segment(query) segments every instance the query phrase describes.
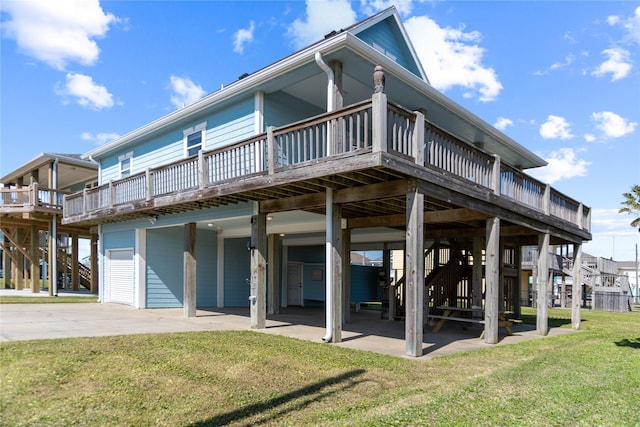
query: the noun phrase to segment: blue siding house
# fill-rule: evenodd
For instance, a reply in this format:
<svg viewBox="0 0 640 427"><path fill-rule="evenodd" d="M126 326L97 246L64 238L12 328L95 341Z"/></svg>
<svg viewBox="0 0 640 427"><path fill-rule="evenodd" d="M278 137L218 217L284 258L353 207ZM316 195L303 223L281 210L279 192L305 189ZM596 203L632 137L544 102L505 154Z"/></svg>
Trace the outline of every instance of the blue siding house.
<svg viewBox="0 0 640 427"><path fill-rule="evenodd" d="M84 156L99 162L98 186L65 197L63 223L100 227L101 301L128 304L138 308L182 307L186 316L196 316L196 308L247 306L253 328L264 328L266 316L290 306L323 306L326 314L326 342L340 342L343 322L349 322L350 303L375 298L382 299L385 317L405 321L407 354L422 355L422 335L427 316L441 316L444 306L483 307L486 343L497 343L498 313L506 309L518 313L520 288L515 267L521 245L534 244L546 255L550 244L574 245L573 253L580 257L582 242L590 239L590 208L525 174L526 169L543 166L544 160L431 87L394 7L347 28L327 34L324 39L92 151ZM375 270L350 266L350 250L382 250L384 265ZM390 251L403 250L403 274L389 287ZM547 298L548 279L542 273L537 280L539 302ZM539 309L540 333L546 333L546 311ZM540 258L538 269L544 272L546 260Z"/></svg>

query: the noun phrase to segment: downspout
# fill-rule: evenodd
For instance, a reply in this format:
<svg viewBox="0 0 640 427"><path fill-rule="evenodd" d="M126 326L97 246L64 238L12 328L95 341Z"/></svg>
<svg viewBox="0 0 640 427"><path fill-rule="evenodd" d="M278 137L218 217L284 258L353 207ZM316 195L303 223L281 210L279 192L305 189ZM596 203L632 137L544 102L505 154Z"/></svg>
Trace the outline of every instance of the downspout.
<svg viewBox="0 0 640 427"><path fill-rule="evenodd" d="M334 110L334 97L333 93L334 83L334 73L332 69L325 63L320 52L316 52L315 57L316 62L321 69L327 74L328 81L327 86L327 112L330 112Z"/></svg>
<svg viewBox="0 0 640 427"><path fill-rule="evenodd" d="M333 338L332 334L333 328L333 289L331 269L332 253L332 243L333 239L332 232L332 228L329 223L332 218L333 192L331 188L327 188L326 199L326 217L325 262L325 282L326 292L325 296L326 328L326 335L321 339L325 342L330 342ZM315 57L316 62L321 69L327 74L328 83L327 84L327 112L333 111L334 107L334 98L333 94L334 80L334 75L333 71L323 60L320 52L316 52ZM332 133L328 131L327 146L329 151L332 146Z"/></svg>

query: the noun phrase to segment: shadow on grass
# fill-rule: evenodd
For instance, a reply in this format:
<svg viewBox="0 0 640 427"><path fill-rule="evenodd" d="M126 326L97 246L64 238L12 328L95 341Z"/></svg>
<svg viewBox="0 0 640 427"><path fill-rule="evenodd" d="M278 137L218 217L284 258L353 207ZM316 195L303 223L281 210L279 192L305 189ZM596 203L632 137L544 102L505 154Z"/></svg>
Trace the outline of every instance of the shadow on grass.
<svg viewBox="0 0 640 427"><path fill-rule="evenodd" d="M356 369L334 377L328 378L324 380L260 403L253 404L230 412L213 417L209 419L190 424L191 427L199 427L224 425L251 417L267 410L274 410L278 407L284 405L289 402L300 400L294 405L292 405L288 408L283 408L274 413L269 417L273 419L295 410L298 410L314 401L325 398L340 391L356 386L361 381L355 379L364 373L365 369ZM269 420L265 418L255 422L248 422L247 425L261 424L265 423ZM330 390L323 391L323 388L332 386L336 387Z"/></svg>
<svg viewBox="0 0 640 427"><path fill-rule="evenodd" d="M615 342L616 346L623 347L628 347L636 349L640 349L640 336L639 338L631 339L625 339Z"/></svg>
<svg viewBox="0 0 640 427"><path fill-rule="evenodd" d="M567 318L560 318L548 317L548 327L560 327L566 325L571 325L571 319ZM523 323L532 325L536 325L536 315L522 314L521 316ZM582 322L586 321L583 318L581 321Z"/></svg>

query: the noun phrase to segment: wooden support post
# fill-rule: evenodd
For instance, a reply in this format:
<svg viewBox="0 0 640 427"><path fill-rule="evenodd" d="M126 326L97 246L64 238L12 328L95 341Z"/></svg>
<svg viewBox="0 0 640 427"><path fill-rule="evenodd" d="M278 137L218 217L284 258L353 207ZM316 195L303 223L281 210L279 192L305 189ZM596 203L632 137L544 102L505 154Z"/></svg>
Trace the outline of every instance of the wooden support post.
<svg viewBox="0 0 640 427"><path fill-rule="evenodd" d="M548 335L548 317L549 295L549 270L548 265L549 249L550 235L546 233L538 235L538 250L537 271L536 282L537 304L536 329L538 334L544 336Z"/></svg>
<svg viewBox="0 0 640 427"><path fill-rule="evenodd" d="M78 234L73 233L75 234L71 234L72 246L71 253L72 251L71 266L71 285L73 292L78 291L79 287L79 275L78 254L79 238Z"/></svg>
<svg viewBox="0 0 640 427"><path fill-rule="evenodd" d="M31 289L33 293L39 293L39 272L40 268L39 263L40 258L39 249L39 231L35 225L31 225L30 230L31 239L30 242L30 273Z"/></svg>
<svg viewBox="0 0 640 427"><path fill-rule="evenodd" d="M571 305L572 309L572 325L573 329L580 330L582 295L582 243L577 243L572 246L573 248L572 295L572 301Z"/></svg>
<svg viewBox="0 0 640 427"><path fill-rule="evenodd" d="M485 317L484 342L490 344L495 344L498 342L499 312L499 293L500 284L499 280L500 264L500 219L496 217L487 219L486 226L486 240L485 281L486 292L485 309Z"/></svg>
<svg viewBox="0 0 640 427"><path fill-rule="evenodd" d="M267 250L266 217L266 213L260 213L251 217L251 268L250 291L249 302L250 306L251 328L256 329L264 329L266 326L266 254Z"/></svg>
<svg viewBox="0 0 640 427"><path fill-rule="evenodd" d="M342 273L343 311L343 323L350 323L351 319L350 315L351 311L350 307L351 285L351 270L350 266L351 238L351 229L346 228L342 230L342 254L343 264Z"/></svg>
<svg viewBox="0 0 640 427"><path fill-rule="evenodd" d="M482 285L483 273L482 250L483 240L479 237L474 237L472 251L473 258L472 277L472 307L479 307L478 312L474 313L474 317L481 317L481 311L483 307L483 292Z"/></svg>
<svg viewBox="0 0 640 427"><path fill-rule="evenodd" d="M387 138L387 99L386 94L380 92L378 93L374 93L372 97L372 148L373 152L387 152L388 143Z"/></svg>
<svg viewBox="0 0 640 427"><path fill-rule="evenodd" d="M424 317L424 202L424 195L420 193L416 183L413 179L409 184L406 202L406 249L405 254L406 276L406 305L405 338L406 354L415 357L422 356Z"/></svg>
<svg viewBox="0 0 640 427"><path fill-rule="evenodd" d="M391 284L390 278L391 274L391 251L386 243L383 246L383 267L384 275L386 282L386 290L388 294L388 320L395 320L395 282L393 287Z"/></svg>
<svg viewBox="0 0 640 427"><path fill-rule="evenodd" d="M13 288L11 272L12 274L12 262L10 250L9 241L7 237L3 235L3 239L4 243L3 246L3 250L4 286L5 289Z"/></svg>
<svg viewBox="0 0 640 427"><path fill-rule="evenodd" d="M150 201L152 200L154 196L153 175L150 169L151 168L146 168L145 173L146 198L146 201Z"/></svg>
<svg viewBox="0 0 640 427"><path fill-rule="evenodd" d="M267 286L268 296L267 300L268 306L268 314L279 314L280 301L279 272L280 257L279 254L279 234L270 234L268 237L268 254L267 269L268 277Z"/></svg>
<svg viewBox="0 0 640 427"><path fill-rule="evenodd" d="M184 255L183 278L183 286L184 300L183 305L184 317L196 317L196 273L197 269L196 252L196 246L197 224L192 222L184 225Z"/></svg>
<svg viewBox="0 0 640 427"><path fill-rule="evenodd" d="M91 276L90 293L98 293L99 287L98 283L99 283L98 249L98 234L94 233L91 233L90 238L90 250Z"/></svg>
<svg viewBox="0 0 640 427"><path fill-rule="evenodd" d="M342 205L334 203L332 207L332 223L333 227L332 256L332 282L333 290L332 294L333 318L333 343L342 342L343 304L342 292L343 282L344 256L342 242Z"/></svg>
<svg viewBox="0 0 640 427"><path fill-rule="evenodd" d="M519 241L515 249L515 258L517 274L517 279L515 282L515 287L513 295L514 314L516 318L521 318L521 297L520 299L522 285L521 281L522 273L522 246Z"/></svg>
<svg viewBox="0 0 640 427"><path fill-rule="evenodd" d="M22 251L18 245L24 243L24 230L19 227L16 231L16 241L17 243L13 245L18 249L16 256L17 256L16 271L17 271L16 278L16 289L20 290L24 289L25 262L25 257Z"/></svg>
<svg viewBox="0 0 640 427"><path fill-rule="evenodd" d="M491 188L494 194L500 195L501 191L500 187L501 183L501 159L499 155L493 155L494 159L491 178Z"/></svg>

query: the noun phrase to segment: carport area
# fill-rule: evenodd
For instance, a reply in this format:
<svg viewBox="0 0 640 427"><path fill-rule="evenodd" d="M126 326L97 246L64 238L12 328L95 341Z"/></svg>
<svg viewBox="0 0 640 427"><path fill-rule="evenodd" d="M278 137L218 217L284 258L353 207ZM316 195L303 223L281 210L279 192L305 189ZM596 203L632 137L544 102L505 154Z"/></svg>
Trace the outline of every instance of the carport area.
<svg viewBox="0 0 640 427"><path fill-rule="evenodd" d="M54 304L3 304L0 308L0 342L62 338L199 331L234 330L249 330L251 324L249 308L233 308L197 310L196 317L184 318L182 309L156 309L140 310L119 304L75 303L71 304L58 303ZM351 322L344 325L342 343L324 344L375 352L405 358L404 322L381 320L379 311L351 311ZM280 314L267 316L266 328L256 331L321 343L325 330L323 308L295 308L282 309ZM431 332L431 327L426 327L423 339L423 355L417 359L424 360L461 351L469 351L492 346L480 339L481 329L475 325L464 330L458 323L452 322L437 333ZM505 345L533 339L545 339L536 333L534 325L519 324L513 326L513 336L508 336L501 328L498 345ZM567 328L551 328L547 337L574 332ZM5 295L6 290L1 290L0 295Z"/></svg>

